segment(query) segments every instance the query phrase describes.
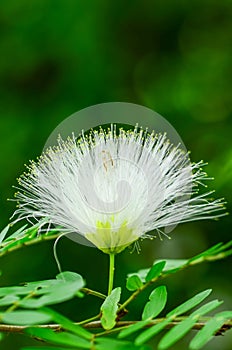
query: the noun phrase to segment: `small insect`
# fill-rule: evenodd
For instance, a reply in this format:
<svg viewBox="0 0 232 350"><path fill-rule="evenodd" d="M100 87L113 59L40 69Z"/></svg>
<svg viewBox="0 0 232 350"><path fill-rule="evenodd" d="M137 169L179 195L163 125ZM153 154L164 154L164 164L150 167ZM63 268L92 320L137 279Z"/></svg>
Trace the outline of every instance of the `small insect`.
<svg viewBox="0 0 232 350"><path fill-rule="evenodd" d="M109 167L109 163L112 167L114 166L114 162L111 155L109 151L105 150L104 151L103 149L102 154L103 165L107 173L108 169L107 164Z"/></svg>

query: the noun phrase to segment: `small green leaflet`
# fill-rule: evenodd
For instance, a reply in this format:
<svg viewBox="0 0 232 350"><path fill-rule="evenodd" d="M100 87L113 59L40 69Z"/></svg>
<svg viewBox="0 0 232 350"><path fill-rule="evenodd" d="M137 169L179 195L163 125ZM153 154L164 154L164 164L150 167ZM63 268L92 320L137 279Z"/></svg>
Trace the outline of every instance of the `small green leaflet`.
<svg viewBox="0 0 232 350"><path fill-rule="evenodd" d="M155 289L152 292L149 297L149 300L151 300L147 302L144 308L142 315L142 320L151 319L156 317L164 308L166 304L167 300L167 291L165 286L160 286Z"/></svg>
<svg viewBox="0 0 232 350"><path fill-rule="evenodd" d="M199 304L202 301L211 293L211 290L207 290L200 293L199 293L176 308L167 314L166 319L148 329L143 332L136 338L135 343L137 345L141 345L143 344L153 337L166 327L174 318L188 311Z"/></svg>
<svg viewBox="0 0 232 350"><path fill-rule="evenodd" d="M132 342L127 342L123 341L123 342L112 339L104 338L99 338L94 345L90 343L91 345L91 349L98 350L149 350L153 350L147 345L143 345L145 346L139 347L135 346ZM37 347L33 347L29 346L31 347L24 347L20 350L68 350L68 349L72 350L83 349L87 348L88 349L87 347L82 347L71 346L65 347L55 347L46 346L41 347L35 346Z"/></svg>
<svg viewBox="0 0 232 350"><path fill-rule="evenodd" d="M77 350L77 348L75 347L57 347L56 345L55 349L52 345L51 347L49 346L44 346L40 347L36 346L37 347L32 346L32 347L30 346L28 347L24 347L20 349L23 350Z"/></svg>
<svg viewBox="0 0 232 350"><path fill-rule="evenodd" d="M1 244L5 237L9 229L9 225L7 225L0 233L0 244Z"/></svg>
<svg viewBox="0 0 232 350"><path fill-rule="evenodd" d="M27 228L27 225L25 225L10 235L4 240L6 233L6 229L8 232L7 226L0 234L0 256L2 256L8 252L13 250L18 249L24 245L33 243L37 243L44 239L48 240L49 239L55 239L60 233L61 228L57 227L58 228L51 229L45 233L37 234L40 228L45 225L49 222L48 218L44 218L31 227Z"/></svg>
<svg viewBox="0 0 232 350"><path fill-rule="evenodd" d="M120 300L121 291L120 287L114 289L111 293L104 301L101 307L102 316L101 317L101 323L104 329L109 330L113 328L115 326L116 322L117 313L119 300Z"/></svg>
<svg viewBox="0 0 232 350"><path fill-rule="evenodd" d="M73 323L73 322L66 317L51 309L45 307L40 310L44 312L51 316L53 321L57 323L64 329L81 337L89 340L92 338L92 334L82 327Z"/></svg>
<svg viewBox="0 0 232 350"><path fill-rule="evenodd" d="M161 261L159 262L154 264L150 270L148 272L145 278L145 281L148 282L157 277L158 277L164 268L166 263L166 261Z"/></svg>
<svg viewBox="0 0 232 350"><path fill-rule="evenodd" d="M139 276L135 274L136 275L132 275L127 278L126 287L129 291L134 291L142 287L143 285L143 283Z"/></svg>
<svg viewBox="0 0 232 350"><path fill-rule="evenodd" d="M3 242L3 244L4 244L10 241L15 240L23 236L28 229L26 230L25 230L27 226L28 225L25 225L23 226L16 231L5 239Z"/></svg>
<svg viewBox="0 0 232 350"><path fill-rule="evenodd" d="M107 338L103 337L101 338L96 338L96 343L93 348L95 350L151 350L151 348L147 346L143 347L139 347L139 348L132 343L133 342L125 341L121 341L110 338Z"/></svg>
<svg viewBox="0 0 232 350"><path fill-rule="evenodd" d="M72 272L64 272L56 276L56 279L43 281L31 282L23 286L4 287L0 288L0 306L4 306L12 304L16 301L20 307L33 309L43 307L43 306L63 302L72 298L77 295L78 291L84 286L84 282L83 278L79 274ZM30 295L29 299L24 297L25 296Z"/></svg>
<svg viewBox="0 0 232 350"><path fill-rule="evenodd" d="M188 332L189 332L192 327L193 327L197 320L191 317L190 317L188 318L187 318L169 331L170 332L166 333L164 337L163 337L158 345L158 350L162 350L166 349L172 345L180 339Z"/></svg>
<svg viewBox="0 0 232 350"><path fill-rule="evenodd" d="M135 340L135 345L139 346L143 344L153 337L161 331L171 322L171 318L169 318L149 328L140 334Z"/></svg>
<svg viewBox="0 0 232 350"><path fill-rule="evenodd" d="M28 311L18 310L16 311L9 312L2 314L0 314L0 319L5 323L13 324L18 325L29 325L40 324L45 323L51 321L51 316L41 311Z"/></svg>
<svg viewBox="0 0 232 350"><path fill-rule="evenodd" d="M192 350L196 350L201 349L204 345L210 341L218 330L222 327L226 320L228 320L232 318L232 311L225 311L217 314L207 322L205 326L199 331L193 339L190 344L190 349Z"/></svg>
<svg viewBox="0 0 232 350"><path fill-rule="evenodd" d="M198 254L195 256L189 259L190 264L192 262L208 256L211 255L213 255L217 253L217 252L222 250L222 246L224 248L223 244L224 243L220 242L204 251L202 253Z"/></svg>
<svg viewBox="0 0 232 350"><path fill-rule="evenodd" d="M175 343L180 339L188 332L189 332L196 322L198 321L199 317L211 311L223 303L216 300L214 300L202 306L191 314L189 317L182 321L165 334L163 338L161 340L158 346L158 350L163 350L168 348Z"/></svg>
<svg viewBox="0 0 232 350"><path fill-rule="evenodd" d="M33 282L32 285L37 288L35 293L38 297L38 295L43 295L39 298L33 298L21 301L19 306L26 308L36 308L44 306L58 303L63 302L72 298L76 295L77 291L81 289L84 285L83 278L78 274L71 272L64 272L61 274L57 275L56 280L50 280L50 283L46 281L37 283ZM30 286L30 282L28 285Z"/></svg>
<svg viewBox="0 0 232 350"><path fill-rule="evenodd" d="M176 272L184 267L188 261L187 259L167 259L163 260L155 260L154 265L149 269L143 269L139 270L136 274L140 277L143 282L149 282L151 279L158 278L160 274L172 273Z"/></svg>
<svg viewBox="0 0 232 350"><path fill-rule="evenodd" d="M224 301L213 300L203 305L192 313L191 315L198 318L210 312L221 305L223 302Z"/></svg>
<svg viewBox="0 0 232 350"><path fill-rule="evenodd" d="M91 342L76 335L66 332L57 333L49 329L34 327L30 327L25 330L25 334L26 333L34 337L36 337L42 339L47 342L53 344L69 346L75 347L80 347L84 349L90 349L92 345Z"/></svg>
<svg viewBox="0 0 232 350"><path fill-rule="evenodd" d="M121 339L126 337L134 333L148 325L150 323L150 319L142 321L140 321L136 322L138 323L133 324L128 327L124 329L119 333L118 338Z"/></svg>
<svg viewBox="0 0 232 350"><path fill-rule="evenodd" d="M180 305L167 314L167 317L176 317L182 314L183 314L199 304L201 302L212 292L212 289L209 289L199 293L190 299Z"/></svg>
<svg viewBox="0 0 232 350"><path fill-rule="evenodd" d="M2 298L0 298L0 306L6 306L11 305L19 300L19 297L18 297L14 295L7 295Z"/></svg>
<svg viewBox="0 0 232 350"><path fill-rule="evenodd" d="M217 260L222 259L232 254L232 249L227 249L232 246L232 240L225 244L219 243L203 252L189 259L169 259L155 260L154 265L153 266L165 260L165 266L162 271L161 276L165 275L164 276L175 273L183 269L193 265L201 263L208 260ZM144 282L149 280L148 272L152 270L152 269L142 269L135 273L140 277L140 279ZM129 276L131 275L133 274L129 274Z"/></svg>

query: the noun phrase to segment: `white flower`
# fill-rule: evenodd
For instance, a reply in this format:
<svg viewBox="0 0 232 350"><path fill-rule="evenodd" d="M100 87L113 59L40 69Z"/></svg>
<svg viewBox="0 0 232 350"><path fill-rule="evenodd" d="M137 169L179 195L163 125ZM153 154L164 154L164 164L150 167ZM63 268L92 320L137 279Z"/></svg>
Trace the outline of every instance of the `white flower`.
<svg viewBox="0 0 232 350"><path fill-rule="evenodd" d="M111 129L107 130L91 131L87 137L83 132L78 141L74 135L66 141L59 138L57 147L48 149L36 162L31 162L28 173L21 176L19 180L20 188L15 197L18 202L18 208L15 213L22 219L39 218L47 217L51 223L62 226L67 232L79 233L105 253L117 253L121 251L127 246L141 237L145 237L147 232L155 230L159 233L162 228L188 221L217 217L213 212L223 209L223 203L219 200L210 201L206 198L210 193L196 195L197 188L208 176L201 170L202 162L191 164L187 153L171 144L165 134L149 133L140 129L136 126L133 131L116 130L116 126L111 125ZM196 197L190 198L193 193Z"/></svg>

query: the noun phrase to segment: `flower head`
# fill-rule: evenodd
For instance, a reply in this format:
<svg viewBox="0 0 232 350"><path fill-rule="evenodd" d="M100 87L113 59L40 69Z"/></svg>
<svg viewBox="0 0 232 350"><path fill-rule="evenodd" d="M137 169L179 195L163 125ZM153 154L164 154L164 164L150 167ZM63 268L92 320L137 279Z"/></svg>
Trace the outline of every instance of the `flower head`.
<svg viewBox="0 0 232 350"><path fill-rule="evenodd" d="M78 139L73 135L65 141L59 137L58 146L47 150L36 162L32 161L29 167L29 172L22 175L19 179L20 188L16 195L18 207L15 213L20 218L33 218L38 219L47 217L51 223L62 226L67 232L80 234L97 247L107 253L118 253L131 243L136 241L141 237L145 237L149 231L162 229L183 222L220 216L213 213L223 208L221 200L207 200L209 193L197 194L198 185L207 178L206 173L201 170L202 162L190 164L188 153L170 143L165 134L149 133L136 126L133 130L126 131L123 129L117 130L114 124L106 131L101 128L97 131L93 129L87 136L83 133Z"/></svg>

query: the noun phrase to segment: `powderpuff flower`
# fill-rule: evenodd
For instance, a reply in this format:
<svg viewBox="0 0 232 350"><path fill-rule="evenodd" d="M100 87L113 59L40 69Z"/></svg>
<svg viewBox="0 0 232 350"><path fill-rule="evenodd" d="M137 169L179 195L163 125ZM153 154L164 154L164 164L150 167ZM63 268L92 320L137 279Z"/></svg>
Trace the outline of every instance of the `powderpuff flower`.
<svg viewBox="0 0 232 350"><path fill-rule="evenodd" d="M140 238L151 237L150 231L163 232L163 228L169 228L181 223L200 219L215 218L224 214L217 214L224 207L221 200L208 200L209 192L198 194L198 185L204 185L204 180L208 179L206 173L202 171L202 162L190 163L188 153L170 142L165 134L148 133L137 126L132 130L117 129L116 124L107 129L91 130L87 136L84 132L77 139L74 134L66 140L59 137L57 146L47 150L36 162L32 161L28 167L28 173L24 173L18 180L20 186L15 194L18 206L15 212L19 220L26 218L29 220L33 218L37 220L46 217L52 224L61 226L67 233L79 234L105 253L114 254L119 253L126 247Z"/></svg>

